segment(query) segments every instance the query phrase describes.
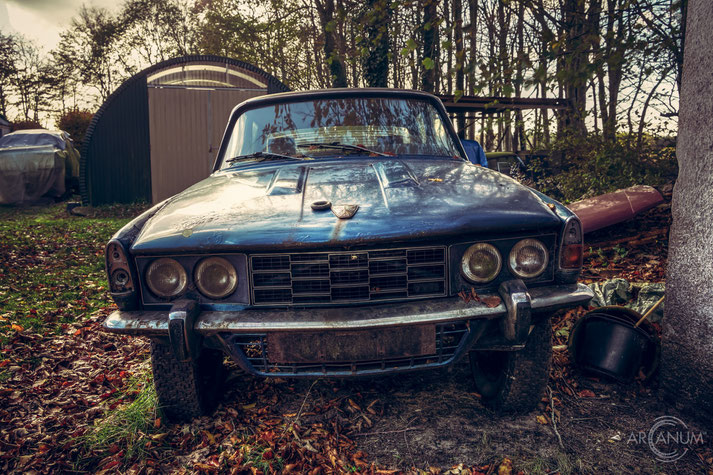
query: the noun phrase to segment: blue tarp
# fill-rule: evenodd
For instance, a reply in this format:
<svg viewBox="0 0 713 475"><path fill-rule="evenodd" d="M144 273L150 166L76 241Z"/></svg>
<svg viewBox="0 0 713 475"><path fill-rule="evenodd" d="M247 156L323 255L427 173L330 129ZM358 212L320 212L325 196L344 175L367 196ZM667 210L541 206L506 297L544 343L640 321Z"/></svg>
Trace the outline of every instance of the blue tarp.
<svg viewBox="0 0 713 475"><path fill-rule="evenodd" d="M488 164L485 154L482 148L478 142L473 140L460 139L466 152L468 158L472 163L480 165L487 168Z"/></svg>

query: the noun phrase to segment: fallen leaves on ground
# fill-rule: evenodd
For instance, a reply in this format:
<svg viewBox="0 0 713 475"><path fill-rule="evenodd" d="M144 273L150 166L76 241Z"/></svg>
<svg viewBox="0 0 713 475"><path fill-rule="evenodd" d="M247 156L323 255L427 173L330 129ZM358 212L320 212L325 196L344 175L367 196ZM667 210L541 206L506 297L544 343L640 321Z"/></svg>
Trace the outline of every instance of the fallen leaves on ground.
<svg viewBox="0 0 713 475"><path fill-rule="evenodd" d="M511 475L513 470L513 461L506 457L502 461L498 467L498 475Z"/></svg>
<svg viewBox="0 0 713 475"><path fill-rule="evenodd" d="M588 283L620 277L633 282L661 282L665 280L665 272L668 254L668 236L671 223L671 209L670 194L664 194L666 202L628 221L585 235L585 254L582 281Z"/></svg>
<svg viewBox="0 0 713 475"><path fill-rule="evenodd" d="M6 473L13 470L26 472L35 469L39 470L64 471L73 469L79 449L79 439L97 418L124 400L111 397L124 389L132 368L147 358L147 345L145 341L112 336L99 332L99 323L109 313L105 310L96 313L82 323L66 324L61 327L62 334L46 336L35 333L17 333L3 346L2 355L17 363L9 368L9 375L0 385L4 403L0 409L0 423L4 429L0 444L0 471ZM79 327L84 330L80 335L75 332Z"/></svg>
<svg viewBox="0 0 713 475"><path fill-rule="evenodd" d="M103 227L87 233L86 240L75 238L62 222L52 222L47 235L44 222L60 211L29 216L26 227L9 230L10 239L0 244L0 329L3 344L0 354L0 472L62 472L84 467L103 473L122 471L129 473L344 473L396 473L392 467L375 464L359 446L359 438L378 433L375 427L384 414L384 405L378 396L353 393L346 397L324 390L319 398L312 394L300 394L290 381L247 378L233 381L214 415L183 425L168 424L159 417L152 419L145 433L139 435L143 450L141 458L129 458L124 445L116 444L87 453L82 438L116 409L132 403L142 389L131 387L130 380L146 363L149 348L144 340L100 333L100 323L110 310L102 268ZM664 277L665 245L649 241L627 250L624 245L603 247L602 256L590 255L588 279L597 281L609 273L643 279ZM590 398L594 404L600 399L575 376L566 351L557 351L550 381L555 409ZM508 457L482 465L456 465L446 468L428 467L426 473L441 474L514 474L514 462ZM560 313L553 321L554 345L565 345L573 323L587 310L581 307ZM463 302L477 302L493 308L501 303L497 296L481 297L472 289L459 293ZM641 218L648 226L666 225L666 210L656 209ZM304 406L281 410L279 400L289 394L304 401ZM101 212L91 218L68 218L96 226L112 212ZM641 233L641 222L616 228L630 232ZM544 426L550 423L549 415L539 414L532 423ZM711 468L711 455L709 451L697 454L703 463ZM28 272L49 276L47 281L26 279ZM398 434L410 428L406 425L393 428ZM559 409L553 410L559 422Z"/></svg>

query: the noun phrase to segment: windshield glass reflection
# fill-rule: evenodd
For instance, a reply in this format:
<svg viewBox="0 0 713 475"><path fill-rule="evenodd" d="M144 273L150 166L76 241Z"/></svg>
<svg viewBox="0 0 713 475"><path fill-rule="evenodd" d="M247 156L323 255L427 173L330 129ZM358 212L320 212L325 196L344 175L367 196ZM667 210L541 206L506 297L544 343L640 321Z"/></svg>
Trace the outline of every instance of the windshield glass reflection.
<svg viewBox="0 0 713 475"><path fill-rule="evenodd" d="M233 128L223 159L222 167L229 166L228 160L234 157L250 156L267 153L299 158L313 158L334 156L369 155L422 155L456 157L461 156L436 108L428 101L412 99L374 98L341 98L277 104L247 111L238 118Z"/></svg>

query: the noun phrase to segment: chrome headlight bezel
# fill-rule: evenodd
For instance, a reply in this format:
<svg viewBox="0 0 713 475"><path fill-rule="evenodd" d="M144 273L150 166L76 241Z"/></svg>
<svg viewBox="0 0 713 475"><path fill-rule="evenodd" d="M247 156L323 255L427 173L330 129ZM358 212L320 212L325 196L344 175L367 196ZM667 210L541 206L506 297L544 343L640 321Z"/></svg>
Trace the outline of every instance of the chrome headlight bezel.
<svg viewBox="0 0 713 475"><path fill-rule="evenodd" d="M226 298L234 293L238 286L238 277L237 272L233 264L225 258L213 256L200 260L195 267L193 274L194 282L199 292L206 297L215 300L221 300ZM202 276L203 273L208 271L208 266L218 266L225 270L228 278L228 285L224 291L220 292L215 292L207 287L205 279Z"/></svg>
<svg viewBox="0 0 713 475"><path fill-rule="evenodd" d="M533 279L539 277L548 268L549 262L549 253L547 248L540 240L532 238L527 238L519 241L512 247L508 257L508 266L510 271L516 276L523 279ZM523 270L518 263L519 254L527 247L534 248L542 254L542 260L536 270L528 272Z"/></svg>
<svg viewBox="0 0 713 475"><path fill-rule="evenodd" d="M151 293L160 298L165 299L171 299L181 295L186 291L188 282L188 277L186 272L182 265L175 259L165 257L153 260L146 269L144 276L145 283ZM170 292L165 292L157 288L157 284L154 280L153 273L159 272L159 268L163 266L167 266L175 272L174 276L178 283L174 290Z"/></svg>
<svg viewBox="0 0 713 475"><path fill-rule="evenodd" d="M464 278L470 282L476 284L482 284L490 282L496 279L502 270L502 256L496 247L489 243L481 242L469 246L464 253L461 259L461 273ZM476 275L471 264L473 259L478 255L485 256L489 255L493 257L495 264L490 272L482 276Z"/></svg>

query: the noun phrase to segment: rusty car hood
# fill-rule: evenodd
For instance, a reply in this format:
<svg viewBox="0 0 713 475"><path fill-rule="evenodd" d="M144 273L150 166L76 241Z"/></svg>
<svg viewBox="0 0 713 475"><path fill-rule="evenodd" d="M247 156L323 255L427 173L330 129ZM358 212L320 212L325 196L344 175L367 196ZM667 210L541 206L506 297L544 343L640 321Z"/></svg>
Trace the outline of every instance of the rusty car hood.
<svg viewBox="0 0 713 475"><path fill-rule="evenodd" d="M261 250L355 246L431 240L447 238L466 241L527 232L537 233L557 231L562 221L530 189L497 172L462 161L441 159L351 158L353 159L268 163L219 171L170 199L145 225L132 246L133 251L140 254L180 251ZM356 214L350 219L338 219L331 210L314 211L311 204L323 200L329 201L336 207L343 205L359 205Z"/></svg>

